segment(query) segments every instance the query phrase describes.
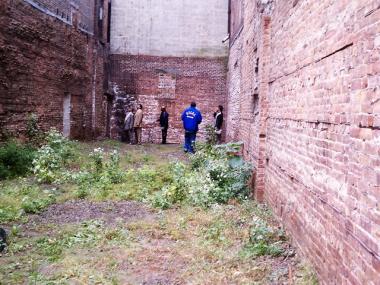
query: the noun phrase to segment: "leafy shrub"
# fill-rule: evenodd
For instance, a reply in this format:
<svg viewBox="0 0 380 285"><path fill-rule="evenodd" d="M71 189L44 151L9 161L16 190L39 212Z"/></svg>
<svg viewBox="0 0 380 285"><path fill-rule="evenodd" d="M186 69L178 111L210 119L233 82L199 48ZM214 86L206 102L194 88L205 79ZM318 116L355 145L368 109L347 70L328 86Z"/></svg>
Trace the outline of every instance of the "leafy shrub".
<svg viewBox="0 0 380 285"><path fill-rule="evenodd" d="M94 151L90 153L89 157L91 158L94 168L97 173L100 173L103 169L103 168L104 150L101 148L97 148L93 150Z"/></svg>
<svg viewBox="0 0 380 285"><path fill-rule="evenodd" d="M266 223L264 220L257 218L252 224L250 229L249 242L245 246L241 254L245 257L256 257L265 255L278 256L282 254L284 250L281 246L285 238L285 233L281 230L275 229Z"/></svg>
<svg viewBox="0 0 380 285"><path fill-rule="evenodd" d="M205 126L206 134L206 140L207 144L211 145L215 145L217 141L217 137L215 131L215 127L213 125L209 124Z"/></svg>
<svg viewBox="0 0 380 285"><path fill-rule="evenodd" d="M38 116L34 113L30 113L32 114L29 114L26 126L26 135L28 139L28 143L34 146L38 146L38 147L42 145L44 141L45 135L40 129L39 125L38 124Z"/></svg>
<svg viewBox="0 0 380 285"><path fill-rule="evenodd" d="M252 172L252 168L250 164L243 161L244 160L235 154L240 151L241 144L230 144L214 146L208 144L198 145L196 154L190 157L190 166L188 167L180 163L176 163L171 169L172 179L160 192L156 193L152 201L153 206L165 209L176 203L185 201L192 205L206 207L216 203L226 203L232 199L244 199L248 197L249 191L247 184Z"/></svg>
<svg viewBox="0 0 380 285"><path fill-rule="evenodd" d="M38 185L30 185L28 180L24 179L15 184L10 182L0 185L1 190L0 193L0 223L14 221L20 219L27 213L39 213L51 204L55 203L57 194L57 189L55 188L42 190Z"/></svg>
<svg viewBox="0 0 380 285"><path fill-rule="evenodd" d="M101 200L117 192L125 192L124 189L119 189L124 186L124 182L135 179L131 174L131 173L135 174L144 171L143 169L139 170L134 170L124 171L120 166L120 156L119 152L115 150L110 153L106 153L102 148L97 148L92 151L89 156L90 157L90 161L83 170L73 173L69 171L63 174L63 181L70 182L76 184L77 188L74 194L77 198L83 199L89 196ZM145 178L139 178L138 184L142 184L141 181L145 181L149 184L149 179ZM125 199L128 195L124 195Z"/></svg>
<svg viewBox="0 0 380 285"><path fill-rule="evenodd" d="M184 178L184 174L187 167L181 163L177 162L170 165L168 170L171 175L170 179L170 183L166 184L161 190L156 192L151 200L152 205L157 208L166 209L172 205L184 201L186 198L186 182Z"/></svg>
<svg viewBox="0 0 380 285"><path fill-rule="evenodd" d="M3 179L13 178L19 176L23 176L27 174L32 164L33 159L35 155L35 150L31 147L19 144L13 141L10 141L0 146L0 180Z"/></svg>
<svg viewBox="0 0 380 285"><path fill-rule="evenodd" d="M24 211L29 214L34 214L39 213L50 205L55 202L55 196L52 194L45 198L35 198L33 199L28 196L27 196L23 198L21 206Z"/></svg>
<svg viewBox="0 0 380 285"><path fill-rule="evenodd" d="M48 134L46 140L46 144L40 148L37 152L36 158L33 161L33 171L37 178L38 182L52 183L58 180L60 176L59 171L67 164L73 153L72 150L71 143L58 132L53 128Z"/></svg>

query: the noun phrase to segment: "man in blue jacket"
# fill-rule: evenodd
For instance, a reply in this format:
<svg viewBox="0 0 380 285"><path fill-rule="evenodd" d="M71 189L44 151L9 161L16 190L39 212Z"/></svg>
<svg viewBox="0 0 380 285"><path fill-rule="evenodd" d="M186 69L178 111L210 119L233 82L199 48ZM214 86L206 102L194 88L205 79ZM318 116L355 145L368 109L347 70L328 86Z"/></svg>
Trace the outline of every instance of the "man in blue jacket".
<svg viewBox="0 0 380 285"><path fill-rule="evenodd" d="M196 135L198 131L198 126L202 121L202 116L200 112L196 107L196 103L192 102L190 107L185 110L182 114L182 118L183 124L185 131L185 139L184 150L185 152L194 153L194 144L196 139Z"/></svg>

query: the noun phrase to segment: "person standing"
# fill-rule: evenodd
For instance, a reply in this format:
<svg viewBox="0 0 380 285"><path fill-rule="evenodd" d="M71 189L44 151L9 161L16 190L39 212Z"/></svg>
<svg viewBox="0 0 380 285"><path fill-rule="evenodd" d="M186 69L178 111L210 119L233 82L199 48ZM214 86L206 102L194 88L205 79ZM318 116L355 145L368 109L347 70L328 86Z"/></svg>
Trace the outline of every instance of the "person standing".
<svg viewBox="0 0 380 285"><path fill-rule="evenodd" d="M199 125L202 121L202 117L201 113L196 107L196 103L192 102L190 107L184 110L181 117L182 119L185 132L185 139L184 150L185 152L194 153L194 144L196 140L196 135L198 131L198 127Z"/></svg>
<svg viewBox="0 0 380 285"><path fill-rule="evenodd" d="M162 133L162 144L166 144L167 142L167 135L169 124L169 115L167 111L165 106L162 106L161 111L160 119L159 120Z"/></svg>
<svg viewBox="0 0 380 285"><path fill-rule="evenodd" d="M141 145L142 130L143 112L143 106L140 104L139 103L138 108L135 114L134 123L135 141L135 143Z"/></svg>
<svg viewBox="0 0 380 285"><path fill-rule="evenodd" d="M132 108L128 108L124 123L124 129L126 141L127 143L132 144L133 140L134 121L134 115L132 111Z"/></svg>
<svg viewBox="0 0 380 285"><path fill-rule="evenodd" d="M222 133L223 117L223 106L219 105L218 108L218 110L214 113L215 123L214 128L215 126L215 132L217 139L217 143L220 144L222 140Z"/></svg>

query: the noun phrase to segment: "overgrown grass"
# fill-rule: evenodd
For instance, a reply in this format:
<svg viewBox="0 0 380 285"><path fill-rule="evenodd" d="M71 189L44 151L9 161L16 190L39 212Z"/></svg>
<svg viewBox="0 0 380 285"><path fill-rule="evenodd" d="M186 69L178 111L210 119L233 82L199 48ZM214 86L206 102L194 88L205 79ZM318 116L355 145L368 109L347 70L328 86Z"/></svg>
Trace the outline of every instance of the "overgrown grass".
<svg viewBox="0 0 380 285"><path fill-rule="evenodd" d="M52 157L58 161L58 167L51 167L48 159L36 160L35 164L51 171L47 179L37 179L33 176L0 182L0 223L5 223L10 235L10 244L7 252L0 262L0 280L6 280L10 284L142 284L146 268L155 268L175 277L182 284L191 279L193 284L281 284L289 281L289 266L293 266L293 284L317 284L311 270L297 261L279 262L293 255L294 250L287 240L283 229L279 227L273 219L269 209L247 199L249 192L246 184L252 168L236 156L239 146L234 144L214 147L198 145L198 153L185 160L175 158L180 149L172 146L131 146L109 141L93 143L66 142L60 136L52 140L59 143L50 145ZM24 228L15 223L25 222L29 214L39 213L53 203L59 203L74 199L84 199L94 201L112 201L134 200L143 202L158 209L145 219L110 226L98 221L88 221L78 224L48 225L35 225L32 234L24 232ZM173 264L174 272L168 270L168 264ZM37 177L43 177L47 172L42 171Z"/></svg>
<svg viewBox="0 0 380 285"><path fill-rule="evenodd" d="M32 183L27 179L23 179L16 182L12 181L0 182L0 223L12 222L23 218L27 214L31 214L38 213L45 209L48 206L55 202L58 194L59 196L59 190L54 187L43 187L37 184Z"/></svg>
<svg viewBox="0 0 380 285"><path fill-rule="evenodd" d="M109 141L91 144L87 144L67 141L54 130L46 136L46 143L38 151L33 162L29 163L29 168L36 174L28 178L0 181L0 223L16 221L24 217L28 214L40 212L53 203L74 199L85 199L97 201L114 200L130 200L147 201L152 194L162 189L166 183L170 183L171 177L167 160L161 156L162 150L154 149L155 153L148 153L142 148L134 149L121 143ZM101 158L94 156L94 150L100 146L104 148ZM166 148L163 154L174 150ZM101 166L97 165L100 161Z"/></svg>
<svg viewBox="0 0 380 285"><path fill-rule="evenodd" d="M128 247L130 243L129 234L125 229L119 226L105 228L102 222L94 220L84 222L78 225L66 225L59 228L53 225L44 227L39 230L49 232L49 235L44 235L26 239L16 234L11 234L11 240L8 251L9 259L15 262L9 262L0 268L0 276L2 281L7 280L7 284L17 284L27 279L30 284L46 284L53 281L58 283L67 281L67 273L57 272L48 276L39 272L41 265L48 266L51 264L63 264L68 256L73 255L73 258L77 251L83 248L94 248L101 250L118 246ZM19 265L22 265L22 270L16 270Z"/></svg>

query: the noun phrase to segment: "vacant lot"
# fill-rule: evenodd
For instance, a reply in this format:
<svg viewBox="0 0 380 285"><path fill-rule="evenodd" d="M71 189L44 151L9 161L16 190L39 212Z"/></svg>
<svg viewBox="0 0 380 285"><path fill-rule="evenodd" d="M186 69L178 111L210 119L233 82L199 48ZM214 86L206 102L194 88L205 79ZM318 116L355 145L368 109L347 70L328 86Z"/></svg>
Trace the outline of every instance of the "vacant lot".
<svg viewBox="0 0 380 285"><path fill-rule="evenodd" d="M130 146L111 141L95 143L75 143L70 145L72 157L50 174L38 173L25 177L0 182L0 224L9 232L9 246L0 258L0 284L318 284L310 269L303 263L288 240L284 231L273 219L268 208L236 195L232 199L219 182L214 185L221 191L207 190L213 178L194 168L195 164L203 168L201 159L195 162L182 154L179 146L167 145ZM202 190L212 194L212 199L199 195Z"/></svg>

